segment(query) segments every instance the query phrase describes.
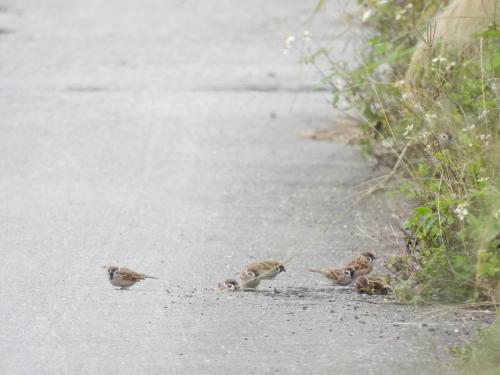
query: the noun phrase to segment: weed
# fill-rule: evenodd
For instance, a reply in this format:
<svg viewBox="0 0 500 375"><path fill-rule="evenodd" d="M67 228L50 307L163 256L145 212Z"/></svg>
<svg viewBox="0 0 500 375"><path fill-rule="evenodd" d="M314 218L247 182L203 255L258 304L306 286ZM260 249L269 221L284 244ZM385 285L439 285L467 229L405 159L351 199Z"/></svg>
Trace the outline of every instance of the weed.
<svg viewBox="0 0 500 375"><path fill-rule="evenodd" d="M364 136L360 141L368 151L383 143L397 162L392 172L404 178L400 187L416 205L402 226L411 240L403 257L390 259L388 266L397 272L399 283L394 290L401 299L412 301L462 302L484 300L496 303L495 294L500 278L500 81L500 33L496 26L497 15L491 11L469 28L481 31L467 36L458 49L456 39L447 39L446 21L435 17L448 2L433 0L404 1L390 0L378 1L365 1L360 21L372 28L372 33L356 67L331 57L328 48L300 49L301 62L315 67L332 92L332 105L358 117L363 122ZM325 2L320 0L317 10Z"/></svg>

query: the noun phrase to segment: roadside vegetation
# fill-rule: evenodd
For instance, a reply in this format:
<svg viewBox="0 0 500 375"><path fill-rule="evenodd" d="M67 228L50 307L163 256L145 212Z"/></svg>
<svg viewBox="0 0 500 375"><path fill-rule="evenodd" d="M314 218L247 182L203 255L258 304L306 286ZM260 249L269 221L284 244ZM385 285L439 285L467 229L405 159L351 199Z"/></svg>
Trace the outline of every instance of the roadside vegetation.
<svg viewBox="0 0 500 375"><path fill-rule="evenodd" d="M473 342L462 347L452 348L452 352L459 356L458 360L455 367L458 373L464 374L485 375L498 375L500 367L500 321L498 318L495 323L488 329L479 331L477 339Z"/></svg>
<svg viewBox="0 0 500 375"><path fill-rule="evenodd" d="M333 106L358 118L362 122L363 132L360 142L368 152L373 152L393 169L384 181L396 178L398 190L404 193L413 204L413 210L401 225L406 235L406 254L390 259L386 266L396 273L396 294L400 299L413 302L496 303L500 274L500 67L500 38L494 6L480 8L481 18L475 16L472 27L458 25L451 21L460 17L443 17L447 2L435 0L404 1L390 0L360 1L362 10L357 16L370 30L370 36L356 66L330 56L328 48L300 48L301 62L313 65L321 74L324 83L331 88ZM457 40L456 29L463 32Z"/></svg>
<svg viewBox="0 0 500 375"><path fill-rule="evenodd" d="M500 275L500 34L499 28L500 0L460 0L450 1L428 0L401 1L397 0L358 0L360 12L350 15L350 22L358 22L369 30L369 36L355 66L332 55L326 45L313 50L305 37L298 45L302 63L311 65L319 71L324 84L331 89L332 105L357 118L362 123L363 133L360 142L366 151L374 155L392 170L377 187L388 188L387 181L396 181L396 189L406 195L413 208L401 226L406 238L404 254L390 258L385 266L394 273L393 281L396 298L406 302L456 303L472 306L498 306ZM494 366L500 347L497 324L481 335L480 345L464 348L463 353L471 364L480 362ZM320 11L327 1L319 0L316 11Z"/></svg>

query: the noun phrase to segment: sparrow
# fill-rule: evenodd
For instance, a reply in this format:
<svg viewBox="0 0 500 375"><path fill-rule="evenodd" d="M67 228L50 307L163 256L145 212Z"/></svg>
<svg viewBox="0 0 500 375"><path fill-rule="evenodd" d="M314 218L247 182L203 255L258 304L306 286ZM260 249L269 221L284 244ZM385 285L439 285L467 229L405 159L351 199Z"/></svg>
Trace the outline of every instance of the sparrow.
<svg viewBox="0 0 500 375"><path fill-rule="evenodd" d="M109 266L107 270L110 283L114 286L119 287L122 289L126 289L132 286L136 283L147 278L156 279L159 278L139 273L130 269L126 268L120 268L116 266Z"/></svg>
<svg viewBox="0 0 500 375"><path fill-rule="evenodd" d="M282 262L271 260L262 261L254 262L246 266L240 273L240 278L242 281L242 286L245 288L255 289L259 285L261 280L266 279L272 279L282 272L286 272L286 270L282 263Z"/></svg>
<svg viewBox="0 0 500 375"><path fill-rule="evenodd" d="M437 138L437 142L441 150L442 149L446 149L451 147L454 140L452 136L449 132L445 130L439 134L438 134Z"/></svg>
<svg viewBox="0 0 500 375"><path fill-rule="evenodd" d="M218 290L223 291L223 290L238 291L240 290L240 286L238 282L234 279L230 278L228 278L218 283Z"/></svg>
<svg viewBox="0 0 500 375"><path fill-rule="evenodd" d="M368 274L372 271L373 267L373 261L376 259L373 253L369 251L365 251L359 255L354 258L345 265L345 268L350 268L354 269L353 280L360 276Z"/></svg>
<svg viewBox="0 0 500 375"><path fill-rule="evenodd" d="M345 286L349 285L353 281L354 269L352 268L342 267L344 268L328 268L324 270L318 269L308 269L309 272L313 272L322 274L326 278L330 280L334 285Z"/></svg>
<svg viewBox="0 0 500 375"><path fill-rule="evenodd" d="M365 294L374 295L372 294L381 295L387 295L393 288L388 284L384 278L380 277L376 277L358 276L355 281L355 285L357 289L359 294Z"/></svg>

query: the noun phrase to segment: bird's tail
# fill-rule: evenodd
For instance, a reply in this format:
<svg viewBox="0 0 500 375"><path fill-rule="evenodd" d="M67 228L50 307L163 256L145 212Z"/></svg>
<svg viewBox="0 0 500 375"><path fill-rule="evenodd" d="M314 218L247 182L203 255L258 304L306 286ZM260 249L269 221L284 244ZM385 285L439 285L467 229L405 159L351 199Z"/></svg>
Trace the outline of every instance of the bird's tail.
<svg viewBox="0 0 500 375"><path fill-rule="evenodd" d="M318 273L322 274L323 272L322 270L318 269L308 268L307 271L311 272Z"/></svg>
<svg viewBox="0 0 500 375"><path fill-rule="evenodd" d="M151 276L143 274L140 275L144 278L159 279L158 277Z"/></svg>

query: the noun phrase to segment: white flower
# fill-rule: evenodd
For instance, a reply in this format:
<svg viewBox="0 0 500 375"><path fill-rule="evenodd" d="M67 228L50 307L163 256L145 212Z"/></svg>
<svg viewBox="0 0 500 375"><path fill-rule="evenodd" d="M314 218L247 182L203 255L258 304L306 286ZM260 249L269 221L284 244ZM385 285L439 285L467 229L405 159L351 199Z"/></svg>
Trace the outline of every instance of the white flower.
<svg viewBox="0 0 500 375"><path fill-rule="evenodd" d="M372 13L372 9L371 8L367 8L363 13L362 18L363 19L361 19L364 24L370 17Z"/></svg>
<svg viewBox="0 0 500 375"><path fill-rule="evenodd" d="M412 104L411 102L411 107L412 107L414 111L419 112L423 111L423 107L422 106L419 102L415 101L414 100Z"/></svg>
<svg viewBox="0 0 500 375"><path fill-rule="evenodd" d="M423 131L418 135L418 139L422 140L426 140L428 138L429 134L428 132L424 131Z"/></svg>
<svg viewBox="0 0 500 375"><path fill-rule="evenodd" d="M294 48L294 43L296 39L295 36L291 35L290 35L286 37L284 42L285 48L286 50L290 50L290 49Z"/></svg>
<svg viewBox="0 0 500 375"><path fill-rule="evenodd" d="M486 109L485 109L479 114L478 118L481 119L485 119L489 111Z"/></svg>
<svg viewBox="0 0 500 375"><path fill-rule="evenodd" d="M439 63L447 61L447 59L443 57L437 57L435 58L434 58L431 60L433 64L434 63Z"/></svg>
<svg viewBox="0 0 500 375"><path fill-rule="evenodd" d="M478 178L477 181L480 182L488 181L489 179L489 177L481 177L483 178Z"/></svg>
<svg viewBox="0 0 500 375"><path fill-rule="evenodd" d="M302 39L307 42L308 41L310 41L312 36L311 32L308 30L304 30L302 35Z"/></svg>
<svg viewBox="0 0 500 375"><path fill-rule="evenodd" d="M432 119L436 118L437 116L436 114L428 113L427 112L424 116L424 120L428 123L432 122Z"/></svg>
<svg viewBox="0 0 500 375"><path fill-rule="evenodd" d="M480 140L485 141L491 138L491 135L490 134L484 135L486 134L480 134L478 137Z"/></svg>
<svg viewBox="0 0 500 375"><path fill-rule="evenodd" d="M476 125L472 124L470 126L463 128L462 127L462 131L466 132L467 131L471 130L475 128L475 126Z"/></svg>
<svg viewBox="0 0 500 375"><path fill-rule="evenodd" d="M495 219L498 219L500 216L500 210L498 210L494 215Z"/></svg>
<svg viewBox="0 0 500 375"><path fill-rule="evenodd" d="M486 134L482 134L477 137L477 138L484 142L484 145L487 146L488 146L489 142L490 138L491 140L491 136L490 134L484 135Z"/></svg>
<svg viewBox="0 0 500 375"><path fill-rule="evenodd" d="M414 128L414 124L412 123L413 124L409 124L406 128L405 133L404 131L403 136L407 136L413 129Z"/></svg>
<svg viewBox="0 0 500 375"><path fill-rule="evenodd" d="M390 0L378 0L377 2L377 6L379 6L387 4L389 1Z"/></svg>
<svg viewBox="0 0 500 375"><path fill-rule="evenodd" d="M403 80L401 80L399 81L394 84L396 86L394 87L400 88L404 86L405 85L405 81Z"/></svg>
<svg viewBox="0 0 500 375"><path fill-rule="evenodd" d="M466 207L468 206L468 203L466 202L462 203L460 203L454 211L460 221L464 221L465 216L469 213Z"/></svg>

